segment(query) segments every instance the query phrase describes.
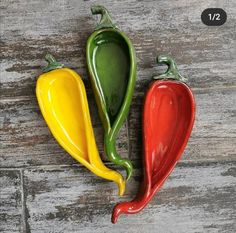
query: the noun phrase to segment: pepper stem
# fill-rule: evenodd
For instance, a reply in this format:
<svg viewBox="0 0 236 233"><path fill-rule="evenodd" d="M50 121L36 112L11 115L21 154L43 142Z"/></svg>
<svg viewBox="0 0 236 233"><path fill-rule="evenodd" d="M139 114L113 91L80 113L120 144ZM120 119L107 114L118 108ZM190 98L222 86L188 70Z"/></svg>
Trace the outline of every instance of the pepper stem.
<svg viewBox="0 0 236 233"><path fill-rule="evenodd" d="M96 5L91 7L91 11L93 15L100 14L101 14L101 19L97 26L96 26L95 30L97 30L105 28L118 28L113 23L109 14L107 10L104 6L98 5Z"/></svg>
<svg viewBox="0 0 236 233"><path fill-rule="evenodd" d="M57 69L62 68L64 65L58 62L57 61L51 54L46 54L45 59L48 63L48 64L43 70L43 72L47 72Z"/></svg>
<svg viewBox="0 0 236 233"><path fill-rule="evenodd" d="M188 80L182 76L179 71L176 62L175 63L174 59L167 55L161 55L156 58L157 64L166 64L168 67L167 71L165 73L158 76L154 76L153 79L157 80L158 79L170 79L177 80L182 82L186 82Z"/></svg>

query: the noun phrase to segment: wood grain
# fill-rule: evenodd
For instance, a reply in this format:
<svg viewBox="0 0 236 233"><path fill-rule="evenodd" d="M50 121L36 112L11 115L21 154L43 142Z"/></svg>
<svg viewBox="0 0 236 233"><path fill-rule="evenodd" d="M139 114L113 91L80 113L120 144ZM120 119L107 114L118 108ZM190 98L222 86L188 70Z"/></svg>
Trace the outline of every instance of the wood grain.
<svg viewBox="0 0 236 233"><path fill-rule="evenodd" d="M236 206L235 199L236 117L236 1L232 0L223 1L185 0L170 1L166 0L125 0L121 1L97 0L84 1L80 0L48 0L1 0L0 5L0 138L0 232L41 232L158 232L162 233L173 232L189 232L235 232ZM159 74L165 71L166 67L157 66L155 60L157 55L166 53L174 57L182 74L189 79L188 83L194 91L197 104L197 116L192 134L182 160L161 191L144 211L138 215L122 217L117 225L110 225L110 213L114 204L123 199L117 199L117 189L115 185L96 177L83 167L77 164L54 140L41 115L35 96L36 81L45 63L42 57L50 51L58 60L79 73L83 79L86 87L94 130L99 150L104 160L102 130L86 70L85 47L87 38L94 29L99 17L91 15L90 6L98 3L107 7L113 20L132 40L137 54L138 70L136 89L129 117L119 136L117 148L123 157L130 157L137 168L134 177L127 185L127 190L124 200L128 200L135 195L140 179L140 169L142 154L141 120L143 96L154 74ZM209 7L223 8L227 13L227 22L220 27L208 27L202 24L200 16L203 10Z"/></svg>
<svg viewBox="0 0 236 233"><path fill-rule="evenodd" d="M236 60L235 56L236 52L235 19L235 12L236 6L235 1L231 0L226 2L220 1L194 1L190 4L183 0L172 3L164 1L141 1L134 0L123 2L99 1L107 7L116 22L129 36L133 42L137 53L138 67L138 75L137 90L142 90L148 83L153 74L160 72L155 63L156 56L161 53L167 53L173 55L185 76L189 78L190 86L198 88L235 86ZM35 0L30 2L20 1L14 1L10 4L3 1L1 18L3 26L1 32L1 56L2 78L1 83L2 87L1 96L7 97L16 96L34 95L35 81L44 65L43 58L46 52L50 51L63 63L75 69L86 81L87 79L85 56L85 46L87 38L94 29L97 19L91 15L89 8L95 1L82 2L74 0L58 4L56 0L50 1L39 1ZM223 27L207 27L201 23L200 15L202 10L211 5L218 7L224 7L228 15L228 22Z"/></svg>
<svg viewBox="0 0 236 233"><path fill-rule="evenodd" d="M152 202L139 214L131 216L121 216L117 225L110 224L110 214L115 203L125 200L130 200L137 191L138 186L140 179L140 171L136 170L135 174L127 187L127 191L124 198L117 199L117 191L115 185L112 183L104 181L86 172L84 168L55 168L36 170L28 170L24 171L24 176L26 188L26 205L29 215L28 221L31 232L107 232L126 232L128 228L130 232L186 232L233 232L235 228L235 220L236 216L234 208L236 204L234 194L235 191L236 177L235 163L228 163L194 164L190 165L182 163L176 168L160 193L157 194Z"/></svg>
<svg viewBox="0 0 236 233"><path fill-rule="evenodd" d="M19 171L9 170L0 170L0 224L0 232L12 233L13 232L19 232L21 229L23 221L22 220L22 195L21 176Z"/></svg>

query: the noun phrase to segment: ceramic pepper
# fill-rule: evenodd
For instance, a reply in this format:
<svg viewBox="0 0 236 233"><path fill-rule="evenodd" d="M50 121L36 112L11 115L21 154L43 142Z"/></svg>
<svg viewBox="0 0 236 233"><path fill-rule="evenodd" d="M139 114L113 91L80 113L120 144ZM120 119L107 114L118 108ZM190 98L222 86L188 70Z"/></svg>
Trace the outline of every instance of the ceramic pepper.
<svg viewBox="0 0 236 233"><path fill-rule="evenodd" d="M63 68L62 64L58 63L52 55L49 54L45 56L48 63L48 66L44 69L44 73L38 78L36 88L36 93L39 105L44 118L50 130L57 141L71 156L90 170L96 175L108 180L116 182L119 188L119 194L123 195L125 188L125 181L121 174L106 167L100 158L94 136L85 88L82 80L76 72L68 68Z"/></svg>
<svg viewBox="0 0 236 233"><path fill-rule="evenodd" d="M194 122L195 114L195 102L193 94L189 86L185 83L186 79L179 73L177 66L174 60L168 56L162 55L157 58L157 64L166 64L168 68L167 72L153 79L157 80L152 83L147 91L144 104L143 115L143 135L144 157L144 177L140 189L136 198L129 202L124 202L119 204L114 207L112 217L112 222L115 224L120 214L134 214L142 210L150 201L155 194L162 186L174 168L185 148L191 133Z"/></svg>
<svg viewBox="0 0 236 233"><path fill-rule="evenodd" d="M93 15L100 14L101 16L101 20L94 31L88 39L87 43L86 54L88 69L92 86L99 112L100 117L103 124L104 132L104 149L108 159L118 165L122 166L126 169L127 179L129 179L133 170L130 160L122 158L117 152L116 147L116 142L117 136L128 114L134 89L136 78L136 60L134 47L128 37L114 25L105 7L101 6L93 6L91 9Z"/></svg>

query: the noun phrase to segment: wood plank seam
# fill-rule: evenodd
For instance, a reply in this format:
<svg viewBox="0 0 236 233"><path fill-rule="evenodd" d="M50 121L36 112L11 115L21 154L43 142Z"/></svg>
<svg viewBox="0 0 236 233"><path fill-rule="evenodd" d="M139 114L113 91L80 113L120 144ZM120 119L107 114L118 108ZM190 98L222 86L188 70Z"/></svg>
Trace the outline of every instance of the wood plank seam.
<svg viewBox="0 0 236 233"><path fill-rule="evenodd" d="M22 209L22 232L25 233L29 233L30 231L29 225L27 220L28 218L28 214L29 216L26 204L25 188L24 179L24 170L22 169L20 169L21 185L21 193Z"/></svg>

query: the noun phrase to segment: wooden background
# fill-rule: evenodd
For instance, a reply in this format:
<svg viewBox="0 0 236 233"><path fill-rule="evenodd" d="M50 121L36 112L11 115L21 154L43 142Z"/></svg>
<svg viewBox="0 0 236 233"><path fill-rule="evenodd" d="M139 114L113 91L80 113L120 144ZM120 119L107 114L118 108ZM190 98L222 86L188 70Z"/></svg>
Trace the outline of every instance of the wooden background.
<svg viewBox="0 0 236 233"><path fill-rule="evenodd" d="M1 90L1 112L0 119L1 135L0 168L0 232L8 233L15 232L64 232L158 232L163 233L174 232L178 233L187 232L236 232L236 226L236 74L236 0L194 0L190 1L184 0L173 1L163 0L86 1L76 0L0 0L1 17ZM70 157L56 142L49 131L39 110L35 95L36 80L45 64L43 57L47 51L51 52L65 65L76 70L83 78L87 89L92 119L99 148L103 155L103 141L101 123L98 116L86 70L85 53L86 41L98 21L98 17L93 17L90 12L90 6L95 3L104 4L117 24L132 40L137 53L138 73L136 89L128 119L120 134L117 147L120 153L125 157L130 157L136 166L135 175L127 185L127 190L124 198L118 198L115 184L96 177ZM155 57L162 53L171 54L176 60L182 74L187 77L196 97L197 107L196 123L186 150L180 162L162 189L141 213L133 216L122 216L117 225L110 224L110 214L115 203L134 198L141 177L140 162L142 157L141 148L141 111L143 95L153 75L164 71L155 64ZM221 7L227 12L228 20L222 27L208 27L202 24L200 17L203 10L209 7ZM107 166L114 167L106 161Z"/></svg>

